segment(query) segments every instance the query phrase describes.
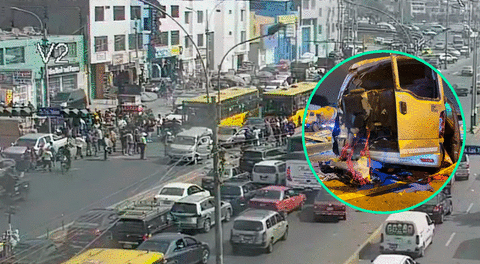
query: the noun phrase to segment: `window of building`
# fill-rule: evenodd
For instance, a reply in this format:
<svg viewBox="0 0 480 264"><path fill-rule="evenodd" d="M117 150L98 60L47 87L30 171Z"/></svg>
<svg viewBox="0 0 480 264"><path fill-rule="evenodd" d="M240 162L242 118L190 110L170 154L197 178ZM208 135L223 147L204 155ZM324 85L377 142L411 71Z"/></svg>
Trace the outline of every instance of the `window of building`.
<svg viewBox="0 0 480 264"><path fill-rule="evenodd" d="M137 49L135 48L137 47L136 45L138 44L138 48L142 48L143 44L143 38L142 34L138 34L140 33L136 34L129 34L128 39L129 37L129 50ZM135 35L137 35L136 39L135 36Z"/></svg>
<svg viewBox="0 0 480 264"><path fill-rule="evenodd" d="M131 20L136 20L141 19L141 7L139 6L132 6L130 7L131 15Z"/></svg>
<svg viewBox="0 0 480 264"><path fill-rule="evenodd" d="M125 35L115 35L114 38L115 43L114 44L114 50L117 51L124 51L125 49L125 44L126 38L125 40Z"/></svg>
<svg viewBox="0 0 480 264"><path fill-rule="evenodd" d="M101 36L99 37L94 37L95 51L95 52L108 51L108 37L106 36Z"/></svg>
<svg viewBox="0 0 480 264"><path fill-rule="evenodd" d="M13 47L11 48L6 48L5 51L5 64L12 64L21 63L25 63L25 52L24 47Z"/></svg>
<svg viewBox="0 0 480 264"><path fill-rule="evenodd" d="M309 2L311 1L307 0L303 0L303 9L309 9Z"/></svg>
<svg viewBox="0 0 480 264"><path fill-rule="evenodd" d="M240 37L241 39L240 40L241 42L246 41L246 31L241 31L240 34L241 32Z"/></svg>
<svg viewBox="0 0 480 264"><path fill-rule="evenodd" d="M168 45L168 33L170 32L161 32L159 35L159 41L160 43L158 44L164 45Z"/></svg>
<svg viewBox="0 0 480 264"><path fill-rule="evenodd" d="M171 31L171 45L179 45L179 31Z"/></svg>
<svg viewBox="0 0 480 264"><path fill-rule="evenodd" d="M146 31L151 31L151 21L150 17L146 17L144 18L143 19L143 29Z"/></svg>
<svg viewBox="0 0 480 264"><path fill-rule="evenodd" d="M187 11L186 10L184 17L185 15L185 24L190 24L191 18L191 12Z"/></svg>
<svg viewBox="0 0 480 264"><path fill-rule="evenodd" d="M197 11L197 23L203 23L204 18L203 17L203 11Z"/></svg>
<svg viewBox="0 0 480 264"><path fill-rule="evenodd" d="M0 65L3 65L4 63L4 58L3 53L4 49L2 47L0 50Z"/></svg>
<svg viewBox="0 0 480 264"><path fill-rule="evenodd" d="M95 7L95 21L104 21L105 17L104 19L104 7L102 6L99 6Z"/></svg>
<svg viewBox="0 0 480 264"><path fill-rule="evenodd" d="M189 48L191 45L190 41L188 36L185 36L185 48Z"/></svg>
<svg viewBox="0 0 480 264"><path fill-rule="evenodd" d="M336 25L335 23L332 23L332 33L334 33L337 25L339 24Z"/></svg>
<svg viewBox="0 0 480 264"><path fill-rule="evenodd" d="M316 0L312 0L311 3L310 9L311 7L311 9L315 9L316 5Z"/></svg>
<svg viewBox="0 0 480 264"><path fill-rule="evenodd" d="M229 14L232 14L232 10L229 10Z"/></svg>
<svg viewBox="0 0 480 264"><path fill-rule="evenodd" d="M125 6L114 6L113 9L114 20L117 21L121 20L125 20Z"/></svg>
<svg viewBox="0 0 480 264"><path fill-rule="evenodd" d="M202 34L198 34L197 37L197 45L200 47L204 46L204 35Z"/></svg>
<svg viewBox="0 0 480 264"><path fill-rule="evenodd" d="M160 5L160 8L163 12L159 11L157 11L154 9L156 13L156 17L159 18L166 18L166 16L164 12L165 12L166 12L166 6L164 5Z"/></svg>
<svg viewBox="0 0 480 264"><path fill-rule="evenodd" d="M318 25L318 34L322 34L322 25Z"/></svg>
<svg viewBox="0 0 480 264"><path fill-rule="evenodd" d="M318 16L321 17L322 17L322 8L319 8Z"/></svg>
<svg viewBox="0 0 480 264"><path fill-rule="evenodd" d="M171 16L177 18L179 17L179 6L177 5L172 5L171 8Z"/></svg>
<svg viewBox="0 0 480 264"><path fill-rule="evenodd" d="M246 10L243 10L242 8L240 15L240 20L242 21L246 20L245 19Z"/></svg>
<svg viewBox="0 0 480 264"><path fill-rule="evenodd" d="M68 52L66 56L67 57L73 58L77 56L77 46L76 42L68 42L70 43L66 43L66 44L68 48Z"/></svg>

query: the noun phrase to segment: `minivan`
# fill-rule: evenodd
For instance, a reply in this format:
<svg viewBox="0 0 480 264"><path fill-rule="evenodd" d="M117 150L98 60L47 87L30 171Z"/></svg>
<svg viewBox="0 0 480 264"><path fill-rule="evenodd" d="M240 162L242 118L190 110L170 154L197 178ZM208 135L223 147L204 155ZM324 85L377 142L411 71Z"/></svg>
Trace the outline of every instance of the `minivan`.
<svg viewBox="0 0 480 264"><path fill-rule="evenodd" d="M332 135L333 141L333 150L338 156L346 144L352 145L355 137L360 142L368 142L371 159L387 165L415 166L439 168L443 160L445 148L443 146L446 115L446 103L442 78L431 68L418 60L405 56L393 54L386 57L365 60L352 65L341 87L338 99L338 113Z"/></svg>
<svg viewBox="0 0 480 264"><path fill-rule="evenodd" d="M390 215L385 221L382 226L380 242L380 252L383 254L393 253L394 254L402 253L407 254L412 254L418 257L424 257L425 249L432 243L433 239L435 226L428 214L423 212L408 211Z"/></svg>
<svg viewBox="0 0 480 264"><path fill-rule="evenodd" d="M69 90L57 93L55 97L52 99L51 104L52 107L61 107L76 108L83 109L81 108L86 108L88 105L87 97L84 90L82 89L76 89L72 90Z"/></svg>
<svg viewBox="0 0 480 264"><path fill-rule="evenodd" d="M172 159L177 159L184 160L196 163L201 159L205 159L211 156L213 142L212 137L213 134L211 129L203 127L192 127L192 128L182 131L176 135L174 140L171 144L167 145L167 155Z"/></svg>
<svg viewBox="0 0 480 264"><path fill-rule="evenodd" d="M252 179L253 182L256 183L272 185L286 185L286 164L284 161L276 160L269 160L267 161L262 161L255 164L253 168Z"/></svg>
<svg viewBox="0 0 480 264"><path fill-rule="evenodd" d="M459 179L468 180L469 178L470 173L469 162L469 157L467 154L463 154L462 158L460 161L459 167L457 169L455 173L455 180L461 180Z"/></svg>

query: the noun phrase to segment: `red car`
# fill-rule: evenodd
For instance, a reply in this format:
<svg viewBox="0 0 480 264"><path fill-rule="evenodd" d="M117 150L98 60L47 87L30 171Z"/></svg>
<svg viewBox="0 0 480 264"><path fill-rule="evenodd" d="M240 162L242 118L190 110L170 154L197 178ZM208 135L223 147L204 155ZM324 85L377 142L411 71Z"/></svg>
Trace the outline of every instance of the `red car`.
<svg viewBox="0 0 480 264"><path fill-rule="evenodd" d="M253 198L249 202L249 208L265 209L272 210L280 212L291 212L297 209L302 210L306 200L306 196L291 188L283 186L269 186L258 190Z"/></svg>
<svg viewBox="0 0 480 264"><path fill-rule="evenodd" d="M317 194L314 201L314 207L313 209L315 221L319 221L326 217L337 217L335 218L340 219L346 220L346 207L344 204L337 200L325 190L320 190Z"/></svg>

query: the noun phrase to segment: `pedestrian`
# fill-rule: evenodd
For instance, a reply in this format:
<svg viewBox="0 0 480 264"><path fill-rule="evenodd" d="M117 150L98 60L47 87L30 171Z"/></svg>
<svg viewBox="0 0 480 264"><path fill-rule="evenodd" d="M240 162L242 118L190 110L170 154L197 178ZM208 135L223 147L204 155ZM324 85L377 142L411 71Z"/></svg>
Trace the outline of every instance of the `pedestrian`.
<svg viewBox="0 0 480 264"><path fill-rule="evenodd" d="M124 130L120 130L120 134L119 137L120 135L121 149L122 155L125 155L126 153L126 134Z"/></svg>
<svg viewBox="0 0 480 264"><path fill-rule="evenodd" d="M82 160L83 158L83 154L82 150L86 143L84 139L82 138L80 134L77 134L75 138L75 143L77 151L76 152L76 159L79 155Z"/></svg>
<svg viewBox="0 0 480 264"><path fill-rule="evenodd" d="M160 135L160 132L162 124L162 119L161 114L158 114L158 116L155 121L156 121L156 123L157 137L161 136Z"/></svg>
<svg viewBox="0 0 480 264"><path fill-rule="evenodd" d="M110 139L112 143L112 151L115 152L116 152L116 145L117 139L117 135L114 130L113 128L110 132Z"/></svg>
<svg viewBox="0 0 480 264"><path fill-rule="evenodd" d="M43 166L44 164L43 168L46 170L48 166L48 169L51 173L52 169L52 164L53 154L50 148L50 147L47 146L43 151L42 156Z"/></svg>
<svg viewBox="0 0 480 264"><path fill-rule="evenodd" d="M134 132L134 154L136 154L140 152L139 146L140 140L142 136L142 134L140 132L139 128L137 127Z"/></svg>
<svg viewBox="0 0 480 264"><path fill-rule="evenodd" d="M130 156L134 150L134 138L132 133L130 132L132 131L128 131L126 135L127 151L127 155L129 155Z"/></svg>
<svg viewBox="0 0 480 264"><path fill-rule="evenodd" d="M140 148L140 159L146 159L145 156L145 152L147 141L146 136L147 138L147 133L142 133L142 136L141 136L139 144Z"/></svg>

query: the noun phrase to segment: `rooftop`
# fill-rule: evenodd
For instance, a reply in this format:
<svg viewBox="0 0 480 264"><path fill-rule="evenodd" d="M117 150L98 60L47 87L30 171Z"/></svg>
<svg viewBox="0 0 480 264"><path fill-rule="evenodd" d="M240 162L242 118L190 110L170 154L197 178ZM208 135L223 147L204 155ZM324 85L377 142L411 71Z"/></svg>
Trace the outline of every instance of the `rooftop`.
<svg viewBox="0 0 480 264"><path fill-rule="evenodd" d="M256 88L238 87L232 87L227 89L221 90L220 95L220 99L221 101L225 101L229 99L237 97L237 96L250 94L257 93L258 96L258 89ZM207 98L206 94L190 99L183 100L185 101L183 102L190 103L207 103ZM209 93L210 98L214 97L218 103L218 92L216 91L211 91L213 92Z"/></svg>
<svg viewBox="0 0 480 264"><path fill-rule="evenodd" d="M317 84L317 82L301 82L299 83L293 84L286 88L277 89L273 91L264 93L264 95L283 96L290 96L312 91L316 88Z"/></svg>

